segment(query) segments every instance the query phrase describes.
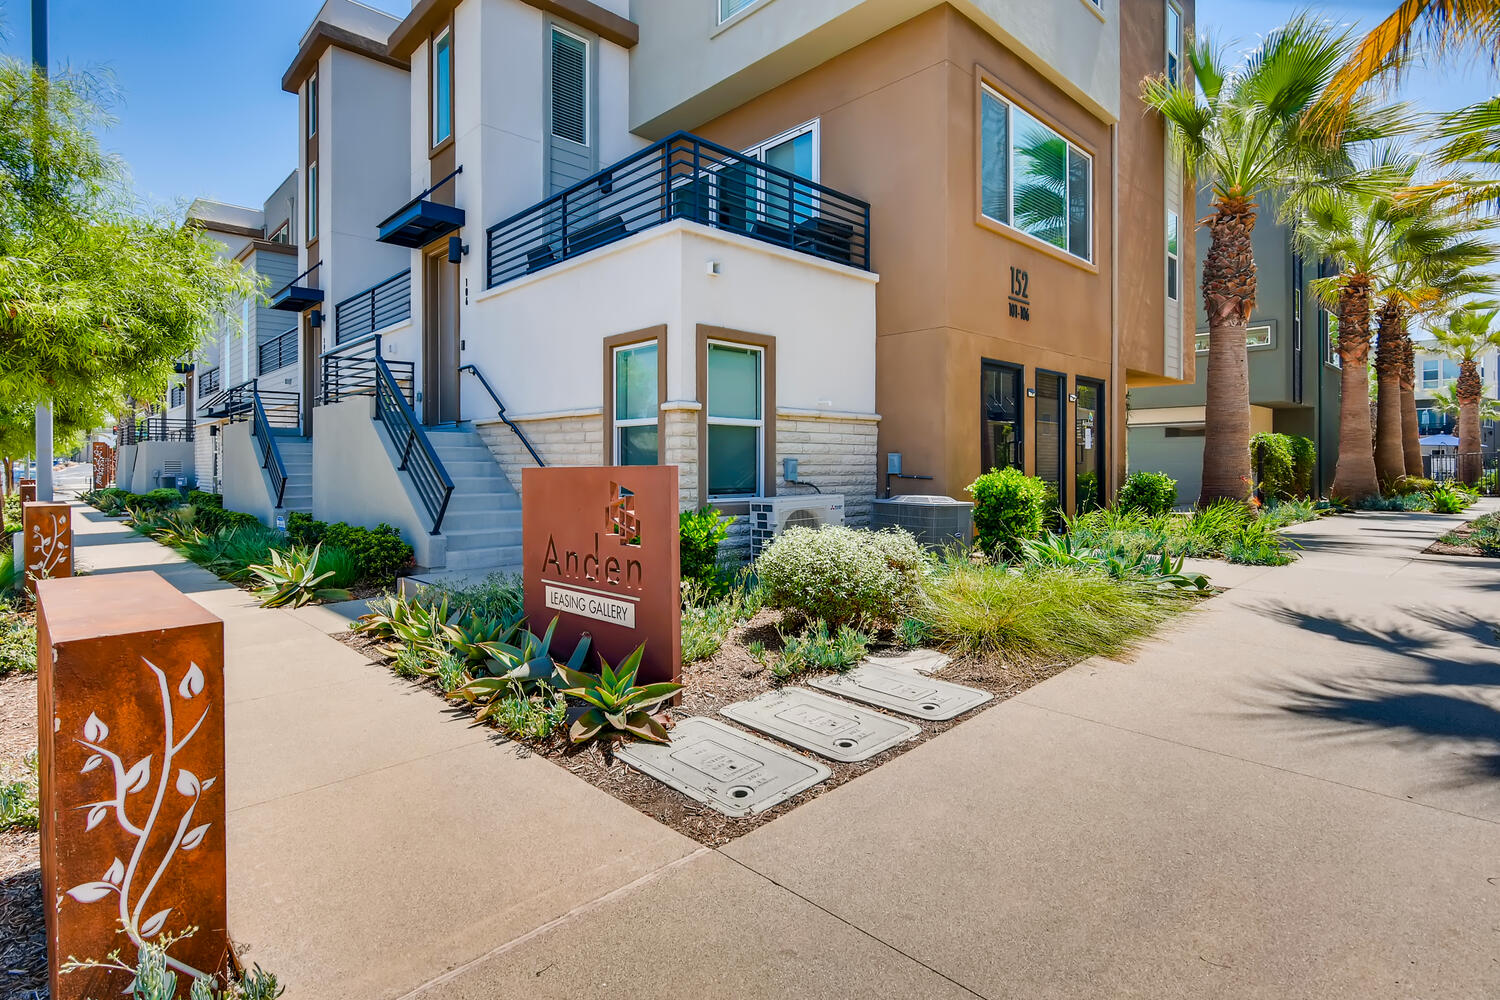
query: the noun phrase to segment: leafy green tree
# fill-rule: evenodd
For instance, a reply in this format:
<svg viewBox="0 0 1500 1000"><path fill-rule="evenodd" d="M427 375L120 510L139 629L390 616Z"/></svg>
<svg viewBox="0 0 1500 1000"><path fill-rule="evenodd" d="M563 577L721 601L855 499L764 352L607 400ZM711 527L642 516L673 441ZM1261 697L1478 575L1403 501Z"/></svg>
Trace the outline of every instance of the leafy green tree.
<svg viewBox="0 0 1500 1000"><path fill-rule="evenodd" d="M102 151L97 135L107 124L108 91L95 78L72 73L48 79L17 60L0 59L0 399L16 409L49 400L89 424L100 425L125 397L156 398L165 393L175 360L190 355L211 331L214 316L256 289L252 279L231 261L221 259L207 240L161 211L147 211L130 197L124 165Z"/></svg>

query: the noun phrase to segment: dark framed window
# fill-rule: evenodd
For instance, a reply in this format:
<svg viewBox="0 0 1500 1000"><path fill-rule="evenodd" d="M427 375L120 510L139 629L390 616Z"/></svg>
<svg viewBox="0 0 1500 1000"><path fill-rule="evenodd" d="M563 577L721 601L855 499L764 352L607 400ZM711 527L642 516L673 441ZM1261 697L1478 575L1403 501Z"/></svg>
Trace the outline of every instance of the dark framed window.
<svg viewBox="0 0 1500 1000"><path fill-rule="evenodd" d="M1107 493L1107 427L1105 385L1101 381L1079 377L1076 381L1075 427L1074 444L1075 455L1074 492L1076 512L1080 513L1104 506Z"/></svg>
<svg viewBox="0 0 1500 1000"><path fill-rule="evenodd" d="M1024 468L1023 368L1018 365L985 359L982 363L981 386L981 472L1009 467Z"/></svg>
<svg viewBox="0 0 1500 1000"><path fill-rule="evenodd" d="M1035 433L1036 445L1036 476L1054 487L1057 492L1059 506L1066 508L1066 485L1063 474L1067 461L1066 391L1067 377L1062 373L1038 369L1036 375Z"/></svg>

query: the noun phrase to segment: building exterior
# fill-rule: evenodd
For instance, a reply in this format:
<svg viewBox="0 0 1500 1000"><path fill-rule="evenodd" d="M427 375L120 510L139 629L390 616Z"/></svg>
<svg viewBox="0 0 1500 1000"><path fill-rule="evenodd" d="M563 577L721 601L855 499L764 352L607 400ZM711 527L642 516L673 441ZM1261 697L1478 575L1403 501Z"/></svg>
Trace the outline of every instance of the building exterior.
<svg viewBox="0 0 1500 1000"><path fill-rule="evenodd" d="M1321 495L1332 481L1337 458L1340 397L1340 375L1336 346L1337 318L1322 306L1310 288L1318 273L1319 263L1305 260L1293 249L1290 228L1276 221L1274 205L1261 210L1252 239L1258 276L1256 302L1247 330L1252 432L1274 432L1311 438L1318 452L1313 488ZM1207 360L1207 319L1199 305L1194 348L1200 362L1192 382L1180 385L1132 388L1129 404L1129 469L1164 472L1177 480L1179 505L1196 504L1201 488ZM1211 214L1208 192L1199 194L1196 218ZM1183 278L1194 283L1202 269L1201 257Z"/></svg>
<svg viewBox="0 0 1500 1000"><path fill-rule="evenodd" d="M1458 362L1451 355L1435 350L1435 344L1418 336L1415 340L1416 350L1414 362L1415 376L1414 388L1422 453L1424 457L1432 455L1456 455L1458 451L1457 415L1444 413L1437 403L1437 395L1452 397L1454 384L1458 377ZM1485 396L1491 400L1500 401L1500 351L1493 351L1479 357L1478 363ZM1486 420L1481 422L1481 445L1485 454L1493 455L1500 450L1500 421Z"/></svg>
<svg viewBox="0 0 1500 1000"><path fill-rule="evenodd" d="M743 515L756 503L818 490L843 496L846 521L867 524L873 500L886 490L957 495L986 469L1013 464L1053 482L1067 507L1099 502L1123 477L1126 389L1192 378L1194 356L1186 346L1193 231L1183 224L1184 178L1136 94L1147 74L1180 71L1193 8L1167 0L957 0L421 0L399 21L350 0L327 0L281 83L300 98L296 270L269 298L298 343L269 376L224 383L222 450L226 502L270 518L304 495L316 517L401 527L424 567L463 570L513 566L519 555L521 471L538 464L675 464L683 503Z"/></svg>

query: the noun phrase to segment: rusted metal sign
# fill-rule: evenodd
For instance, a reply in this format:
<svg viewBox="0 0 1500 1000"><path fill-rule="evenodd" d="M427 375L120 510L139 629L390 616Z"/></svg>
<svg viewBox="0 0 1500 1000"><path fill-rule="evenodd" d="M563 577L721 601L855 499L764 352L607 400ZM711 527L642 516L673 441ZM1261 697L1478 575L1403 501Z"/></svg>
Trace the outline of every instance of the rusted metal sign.
<svg viewBox="0 0 1500 1000"><path fill-rule="evenodd" d="M23 503L23 548L26 586L34 591L37 580L73 576L73 546L70 505L64 502L40 502L34 500Z"/></svg>
<svg viewBox="0 0 1500 1000"><path fill-rule="evenodd" d="M593 650L613 666L644 642L645 649L639 674L641 682L677 680L680 670L680 616L678 470L672 466L527 468L522 472L524 605L532 630L541 633L555 617L558 621L552 648L564 660L584 635L591 637ZM598 670L598 657L590 654L586 669Z"/></svg>

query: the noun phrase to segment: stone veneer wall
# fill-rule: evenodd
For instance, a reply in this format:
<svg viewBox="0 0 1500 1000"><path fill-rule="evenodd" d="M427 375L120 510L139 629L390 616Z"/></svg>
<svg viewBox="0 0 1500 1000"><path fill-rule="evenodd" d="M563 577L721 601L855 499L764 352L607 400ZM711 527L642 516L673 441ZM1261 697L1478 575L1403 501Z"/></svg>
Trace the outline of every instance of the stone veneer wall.
<svg viewBox="0 0 1500 1000"><path fill-rule="evenodd" d="M695 509L698 505L698 412L701 408L700 403L668 404L661 410L659 428L665 439L664 464L679 466L679 505L682 510Z"/></svg>
<svg viewBox="0 0 1500 1000"><path fill-rule="evenodd" d="M576 466L601 464L603 454L602 413L596 411L592 413L574 413L514 420L548 466ZM476 422L476 429L506 475L517 494L521 494L521 469L536 466L530 455L512 429L500 421Z"/></svg>

